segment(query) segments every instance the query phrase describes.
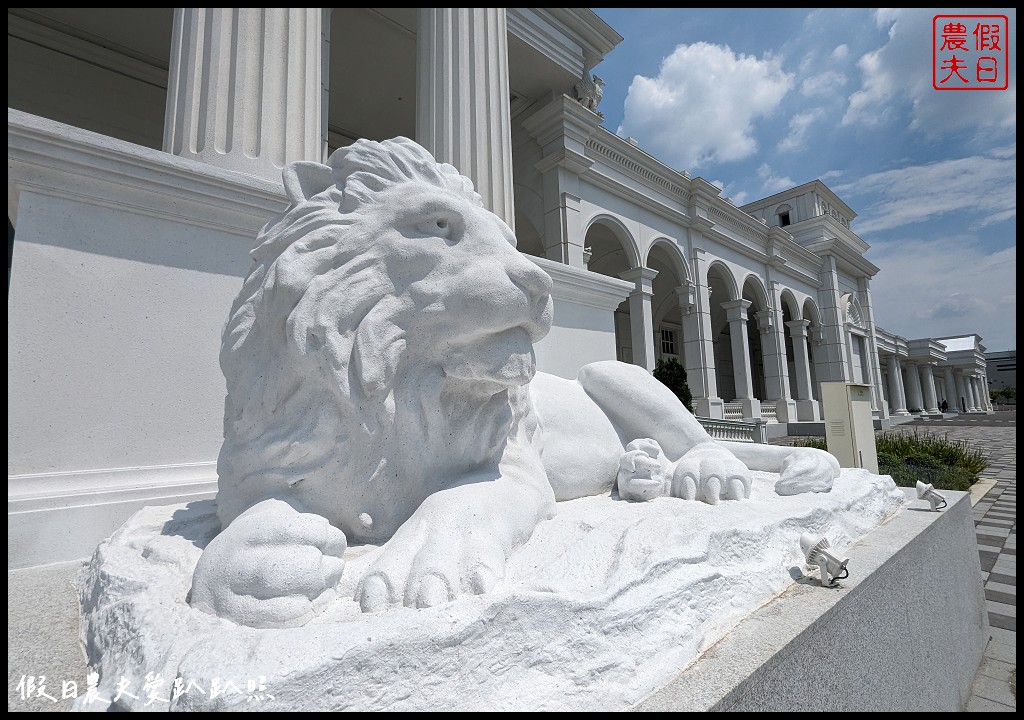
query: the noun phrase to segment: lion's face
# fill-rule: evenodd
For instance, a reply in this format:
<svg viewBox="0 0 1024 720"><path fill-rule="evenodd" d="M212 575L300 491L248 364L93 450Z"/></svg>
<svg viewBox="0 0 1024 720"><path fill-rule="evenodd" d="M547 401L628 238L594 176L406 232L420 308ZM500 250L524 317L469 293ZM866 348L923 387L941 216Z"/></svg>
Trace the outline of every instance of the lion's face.
<svg viewBox="0 0 1024 720"><path fill-rule="evenodd" d="M531 379L536 369L532 345L548 333L552 321L551 278L515 248L513 232L494 214L459 195L425 183L410 182L380 192L360 220L361 230L371 238L397 294L405 295L411 302L405 304L410 310L400 322L405 337L405 353L419 361L439 365L451 377L495 383L502 386L522 385Z"/></svg>

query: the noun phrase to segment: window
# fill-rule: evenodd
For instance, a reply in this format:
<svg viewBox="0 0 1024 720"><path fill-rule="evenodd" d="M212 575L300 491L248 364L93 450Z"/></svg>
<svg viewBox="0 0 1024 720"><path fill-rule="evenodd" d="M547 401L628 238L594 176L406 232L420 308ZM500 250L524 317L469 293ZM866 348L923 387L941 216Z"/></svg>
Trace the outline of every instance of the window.
<svg viewBox="0 0 1024 720"><path fill-rule="evenodd" d="M674 330L667 330L663 329L661 332L661 351L662 355L677 355L676 348L676 338Z"/></svg>
<svg viewBox="0 0 1024 720"><path fill-rule="evenodd" d="M791 224L791 207L787 204L782 204L776 208L775 212L778 219L778 227L785 227Z"/></svg>

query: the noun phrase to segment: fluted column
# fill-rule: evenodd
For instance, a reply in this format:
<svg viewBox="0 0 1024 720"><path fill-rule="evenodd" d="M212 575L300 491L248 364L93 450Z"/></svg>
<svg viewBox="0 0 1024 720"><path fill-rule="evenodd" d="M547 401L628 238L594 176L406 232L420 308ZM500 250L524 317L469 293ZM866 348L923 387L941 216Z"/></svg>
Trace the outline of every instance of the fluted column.
<svg viewBox="0 0 1024 720"><path fill-rule="evenodd" d="M924 400L922 394L920 375L918 364L908 361L906 365L906 375L908 394L908 401L910 408L919 411L924 409Z"/></svg>
<svg viewBox="0 0 1024 720"><path fill-rule="evenodd" d="M959 397L957 393L954 377L954 368L948 366L944 368L944 379L946 399L949 410L959 411Z"/></svg>
<svg viewBox="0 0 1024 720"><path fill-rule="evenodd" d="M972 412L976 411L976 403L974 394L973 379L970 375L965 375L964 377L965 399L968 412Z"/></svg>
<svg viewBox="0 0 1024 720"><path fill-rule="evenodd" d="M730 332L736 399L743 404L743 418L760 418L760 402L752 395L752 380L747 329L747 310L752 303L748 300L740 299L722 303L722 308L726 310L726 314L730 327Z"/></svg>
<svg viewBox="0 0 1024 720"><path fill-rule="evenodd" d="M969 376L966 378L969 389L969 396L970 400L969 409L974 412L980 411L980 404L978 399L977 384L975 376Z"/></svg>
<svg viewBox="0 0 1024 720"><path fill-rule="evenodd" d="M901 377L901 372L899 360L897 355L894 354L889 356L887 364L890 400L890 410L892 414L899 415L908 415Z"/></svg>
<svg viewBox="0 0 1024 720"><path fill-rule="evenodd" d="M653 289L653 280L659 272L642 266L619 274L621 278L635 283L635 290L629 295L629 300L633 363L653 372L655 365L655 352L653 330L653 311L652 307Z"/></svg>
<svg viewBox="0 0 1024 720"><path fill-rule="evenodd" d="M320 8L175 8L174 16L163 147L165 151L222 168L280 181L283 166L297 160L322 161L322 12Z"/></svg>
<svg viewBox="0 0 1024 720"><path fill-rule="evenodd" d="M506 8L420 8L417 38L417 91L416 140L433 153L437 161L450 163L472 180L485 205L514 229L512 158Z"/></svg>
<svg viewBox="0 0 1024 720"><path fill-rule="evenodd" d="M920 366L923 394L924 408L927 413L939 413L935 387L933 370L931 363Z"/></svg>
<svg viewBox="0 0 1024 720"><path fill-rule="evenodd" d="M955 386L957 394L957 401L956 406L959 412L967 412L967 394L963 376L962 370L956 369L954 373Z"/></svg>

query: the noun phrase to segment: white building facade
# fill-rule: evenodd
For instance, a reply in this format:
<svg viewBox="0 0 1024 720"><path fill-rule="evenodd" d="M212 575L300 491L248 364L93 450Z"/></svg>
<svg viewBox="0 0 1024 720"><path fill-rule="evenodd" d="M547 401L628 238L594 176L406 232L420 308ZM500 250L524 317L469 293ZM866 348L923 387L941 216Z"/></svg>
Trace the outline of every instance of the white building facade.
<svg viewBox="0 0 1024 720"><path fill-rule="evenodd" d="M222 433L224 382L217 360L224 319L250 263L249 252L260 226L286 206L280 170L292 160L318 160L359 138L411 137L472 178L486 205L515 228L520 247L554 278L555 327L536 349L541 369L570 378L587 362L616 358L652 369L660 357L675 357L685 365L697 413L705 418L767 422L784 434L787 423L822 421L819 382L840 381L868 384L876 420L883 428L891 415L937 412L944 398L952 411L988 412L983 347L962 348L958 338L907 341L877 328L869 284L879 269L863 257L869 247L850 229L856 214L819 180L738 208L707 181L671 169L603 126L601 114L573 96L577 82L623 39L587 8L169 8L9 9L9 194L13 249L9 254L9 566L83 557L137 506L213 495Z"/></svg>

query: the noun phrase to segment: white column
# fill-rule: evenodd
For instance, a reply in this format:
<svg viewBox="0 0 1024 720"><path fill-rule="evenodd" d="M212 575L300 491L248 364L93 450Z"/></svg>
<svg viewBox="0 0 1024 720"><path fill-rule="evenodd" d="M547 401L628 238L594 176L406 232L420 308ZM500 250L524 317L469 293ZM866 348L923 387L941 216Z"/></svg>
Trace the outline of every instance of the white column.
<svg viewBox="0 0 1024 720"><path fill-rule="evenodd" d="M756 313L757 326L761 334L761 341L765 372L765 380L766 400L786 400L790 399L788 372L786 365L785 342L781 327L777 327L775 313L771 309Z"/></svg>
<svg viewBox="0 0 1024 720"><path fill-rule="evenodd" d="M930 413L937 413L939 412L935 388L932 364L928 363L921 366L921 380L923 391L924 409Z"/></svg>
<svg viewBox="0 0 1024 720"><path fill-rule="evenodd" d="M794 376L795 397L797 408L797 419L803 421L815 421L820 420L818 413L818 403L812 399L810 365L808 350L808 327L811 321L804 319L798 319L786 323L791 336L794 354Z"/></svg>
<svg viewBox="0 0 1024 720"><path fill-rule="evenodd" d="M966 412L967 406L967 393L963 377L962 370L956 369L954 372L954 376L957 402L956 403L956 407L959 412Z"/></svg>
<svg viewBox="0 0 1024 720"><path fill-rule="evenodd" d="M655 365L655 352L653 330L653 311L652 307L653 289L653 280L659 272L642 266L619 274L621 278L635 283L635 289L629 296L630 319L633 354L633 363L653 372Z"/></svg>
<svg viewBox="0 0 1024 720"><path fill-rule="evenodd" d="M693 248L693 272L696 279L693 291L695 306L691 313L683 315L684 362L696 412L700 416L719 419L724 419L724 404L718 393L711 320L711 297L707 279L708 265L706 253L702 248Z"/></svg>
<svg viewBox="0 0 1024 720"><path fill-rule="evenodd" d="M894 354L889 356L887 366L889 386L890 402L890 409L893 414L898 415L908 415L901 379L901 371L898 356Z"/></svg>
<svg viewBox="0 0 1024 720"><path fill-rule="evenodd" d="M970 409L975 412L981 410L978 389L977 378L973 376L969 376L968 379L970 398Z"/></svg>
<svg viewBox="0 0 1024 720"><path fill-rule="evenodd" d="M792 400L785 345L785 329L782 323L782 313L769 309L756 314L758 328L760 332L764 367L766 400L773 401L776 406L776 417L778 422L783 423L797 420L796 403ZM773 297L777 297L777 293L773 292Z"/></svg>
<svg viewBox="0 0 1024 720"><path fill-rule="evenodd" d="M922 394L919 366L916 363L908 361L906 364L906 377L908 388L908 402L911 409L920 411L924 409L924 400Z"/></svg>
<svg viewBox="0 0 1024 720"><path fill-rule="evenodd" d="M818 292L820 316L819 320L822 333L821 342L816 351L820 356L817 365L817 378L818 382L851 380L848 358L847 334L843 320L844 310L841 306L843 290L841 288L835 256L825 255L819 275L822 285Z"/></svg>
<svg viewBox="0 0 1024 720"><path fill-rule="evenodd" d="M954 368L947 366L944 369L944 380L946 400L949 410L959 411L959 397L957 393L954 377Z"/></svg>
<svg viewBox="0 0 1024 720"><path fill-rule="evenodd" d="M977 380L979 395L979 407L984 412L988 412L990 409L990 400L987 379L982 375L978 375Z"/></svg>
<svg viewBox="0 0 1024 720"><path fill-rule="evenodd" d="M867 334L865 340L865 373L871 387L871 393L873 409L881 412L881 418L889 417L883 402L881 371L870 286L870 279L867 275L857 279L858 288L862 301L862 307Z"/></svg>
<svg viewBox="0 0 1024 720"><path fill-rule="evenodd" d="M965 400L967 411L972 412L976 410L976 409L972 379L969 375L965 375L964 378Z"/></svg>
<svg viewBox="0 0 1024 720"><path fill-rule="evenodd" d="M721 303L722 308L726 310L727 317L730 327L731 346L737 399L742 403L744 419L760 418L760 402L752 396L752 381L747 330L747 310L752 303L748 300L741 299Z"/></svg>
<svg viewBox="0 0 1024 720"><path fill-rule="evenodd" d="M586 145L591 136L601 126L601 117L564 95L559 95L524 120L521 125L537 142L541 148L542 158L533 165L541 174L541 193L544 213L543 236L546 258L585 269L583 235L580 215L581 195L580 178L595 162L586 156Z"/></svg>
<svg viewBox="0 0 1024 720"><path fill-rule="evenodd" d="M420 8L417 37L417 93L416 140L431 152L439 162L449 163L471 179L484 204L514 229L512 158L507 32L505 8Z"/></svg>
<svg viewBox="0 0 1024 720"><path fill-rule="evenodd" d="M175 8L163 145L165 151L230 170L246 173L281 182L281 170L290 162L300 160L322 161L322 89L321 85L322 17L321 8Z"/></svg>
<svg viewBox="0 0 1024 720"><path fill-rule="evenodd" d="M899 386L899 392L903 408L906 410L907 406L907 393L904 381L904 374L903 363L897 355L897 369L898 367L897 379ZM909 415L909 412L905 413Z"/></svg>

